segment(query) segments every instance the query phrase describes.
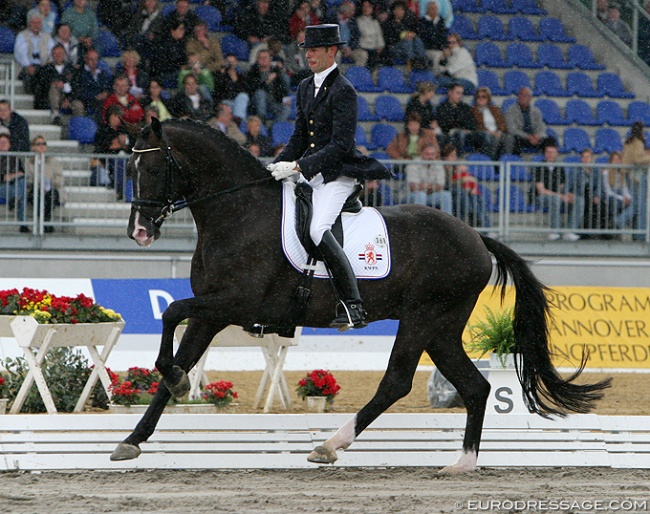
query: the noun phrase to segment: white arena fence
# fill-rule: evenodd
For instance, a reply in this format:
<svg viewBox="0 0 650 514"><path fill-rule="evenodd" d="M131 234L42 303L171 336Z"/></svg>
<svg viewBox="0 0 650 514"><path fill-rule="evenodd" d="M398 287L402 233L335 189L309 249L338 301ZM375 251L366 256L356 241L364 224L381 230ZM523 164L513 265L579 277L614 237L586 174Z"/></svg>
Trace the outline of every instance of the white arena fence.
<svg viewBox="0 0 650 514"><path fill-rule="evenodd" d="M547 164L527 161L466 161L444 162L428 161L429 164L466 165L471 175L477 178L479 195L467 195L459 179L452 180L452 172L448 170L445 193L451 196L453 214L482 232L508 240L544 240L550 232L580 234L582 238L603 239L626 241L632 239L650 241L648 170L625 166L617 166L624 172L632 197L626 224L616 224L621 217L620 206L601 195L600 203L594 204L584 192L589 178L611 167L605 163L584 165L574 161L555 164L564 166L567 178L566 190L574 194L576 201L568 208L561 208L559 228L551 228L551 216L548 206L541 204L532 197L534 169ZM89 233L96 235L123 235L130 210L132 186L126 175L127 155L80 153L58 153L50 155L61 163L65 181L64 192L65 202L53 203L51 220L44 219L45 201L55 201L44 194L50 186L42 169L42 160L31 153L0 153L0 162L12 162L15 167L24 166L25 159L35 159L33 188L27 188L23 198L9 198L4 204L0 199L0 230L26 225L33 234L47 237L46 227L74 235ZM365 205L376 206L405 204L414 201L406 176L405 166L423 161L384 160L385 164L394 171L394 179L366 182L360 199ZM176 212L163 226L163 233L193 235L194 225L189 209ZM27 221L17 219L16 203L20 201L26 204ZM13 156L19 159L6 160Z"/></svg>

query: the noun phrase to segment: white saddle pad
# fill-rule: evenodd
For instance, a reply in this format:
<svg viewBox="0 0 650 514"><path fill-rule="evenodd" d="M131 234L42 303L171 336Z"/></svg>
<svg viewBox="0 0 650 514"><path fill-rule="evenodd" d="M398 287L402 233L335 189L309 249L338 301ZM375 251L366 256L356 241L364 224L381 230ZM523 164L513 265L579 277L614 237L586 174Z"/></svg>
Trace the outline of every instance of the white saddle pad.
<svg viewBox="0 0 650 514"><path fill-rule="evenodd" d="M387 229L383 218L377 210L371 207L365 207L358 213L342 213L342 222L344 234L344 250L358 279L380 279L385 277L390 273L391 264L389 239ZM283 191L282 246L287 259L297 270L302 271L308 259L308 255L299 240L295 228L295 183L285 180ZM323 263L319 260L314 276L318 278L329 278Z"/></svg>

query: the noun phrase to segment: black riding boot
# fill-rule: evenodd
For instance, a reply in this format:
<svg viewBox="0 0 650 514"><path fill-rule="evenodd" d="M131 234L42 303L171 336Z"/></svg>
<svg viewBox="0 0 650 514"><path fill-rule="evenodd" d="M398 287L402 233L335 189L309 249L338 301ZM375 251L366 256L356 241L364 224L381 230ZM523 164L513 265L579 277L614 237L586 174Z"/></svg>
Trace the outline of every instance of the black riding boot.
<svg viewBox="0 0 650 514"><path fill-rule="evenodd" d="M367 326L366 314L364 310L358 287L356 278L345 253L329 230L324 233L318 248L333 277L334 284L341 299L341 303L337 307L335 320L329 325L342 331L351 328L362 328Z"/></svg>

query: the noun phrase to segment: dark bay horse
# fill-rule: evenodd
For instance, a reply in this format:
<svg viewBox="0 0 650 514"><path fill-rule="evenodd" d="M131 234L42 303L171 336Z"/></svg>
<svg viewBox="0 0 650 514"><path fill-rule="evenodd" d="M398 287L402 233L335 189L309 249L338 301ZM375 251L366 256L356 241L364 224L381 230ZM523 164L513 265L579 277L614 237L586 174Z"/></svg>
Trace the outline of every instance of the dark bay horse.
<svg viewBox="0 0 650 514"><path fill-rule="evenodd" d="M128 167L135 191L127 234L143 247L160 237L160 224L176 209L188 205L198 229L198 240L192 263L191 284L195 297L174 302L164 311L162 341L156 364L164 379L149 408L133 432L114 451L111 460L135 459L140 454L139 444L149 439L171 395L180 396L189 390L186 373L197 363L215 334L227 326L278 325L302 277L283 256L280 233L281 187L258 160L214 128L191 121L169 120L162 124L155 120L139 134ZM523 259L505 245L482 235L456 218L434 209L416 205L381 208L391 240L392 271L386 279L361 281L360 289L371 320L399 319L399 327L385 375L368 405L307 457L311 462L330 463L336 461L336 449L347 448L374 419L408 393L422 352L427 352L443 375L456 387L467 408L467 419L461 457L445 471L464 472L475 469L490 386L465 353L462 342L462 332L482 290L486 287L493 271L492 256L496 259L497 283L503 295L509 275L516 289L514 328L519 359L517 370L529 411L545 416L589 411L609 382L581 385L573 383L582 367L570 378L562 379L551 364L547 343L549 307L544 290ZM327 280L317 280L302 325L327 328L336 302ZM177 352L173 356L173 337L175 326L188 317L190 322Z"/></svg>

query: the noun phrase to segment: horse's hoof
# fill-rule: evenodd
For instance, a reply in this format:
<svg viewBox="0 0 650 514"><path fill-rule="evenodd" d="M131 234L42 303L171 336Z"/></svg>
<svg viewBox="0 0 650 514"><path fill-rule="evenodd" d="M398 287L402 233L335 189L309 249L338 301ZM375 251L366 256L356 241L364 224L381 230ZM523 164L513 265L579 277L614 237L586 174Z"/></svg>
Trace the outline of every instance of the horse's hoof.
<svg viewBox="0 0 650 514"><path fill-rule="evenodd" d="M178 366L173 366L173 371L174 377L176 381L175 385L170 384L169 380L163 379L164 385L175 398L180 398L186 395L190 391L191 385L187 373Z"/></svg>
<svg viewBox="0 0 650 514"><path fill-rule="evenodd" d="M321 464L333 464L338 458L336 452L331 450L325 446L321 445L316 447L309 455L306 459L310 462Z"/></svg>
<svg viewBox="0 0 650 514"><path fill-rule="evenodd" d="M111 455L110 458L111 461L120 461L136 459L141 453L141 449L136 445L129 444L125 443L120 443Z"/></svg>

